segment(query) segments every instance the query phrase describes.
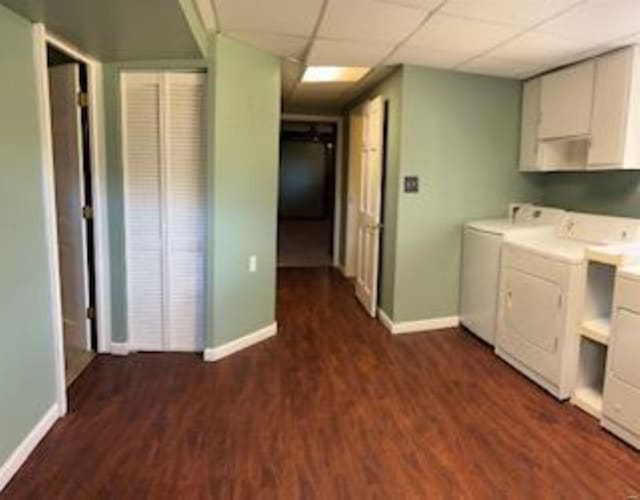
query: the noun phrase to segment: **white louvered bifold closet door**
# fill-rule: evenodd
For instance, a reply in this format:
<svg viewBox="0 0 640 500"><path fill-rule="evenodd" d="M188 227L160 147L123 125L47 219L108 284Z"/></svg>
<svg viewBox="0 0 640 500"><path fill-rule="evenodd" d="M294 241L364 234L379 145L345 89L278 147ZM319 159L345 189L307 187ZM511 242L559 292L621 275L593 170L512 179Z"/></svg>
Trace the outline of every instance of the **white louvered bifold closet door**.
<svg viewBox="0 0 640 500"><path fill-rule="evenodd" d="M201 74L175 74L167 74L166 86L168 105L166 109L166 127L168 139L166 198L166 239L167 313L167 349L172 350L200 350L204 347L205 327L205 318L206 198L206 179L205 168L206 160L204 111L205 107L205 76Z"/></svg>
<svg viewBox="0 0 640 500"><path fill-rule="evenodd" d="M205 75L181 73L127 73L122 76L122 139L124 166L127 288L127 322L130 349L146 351L193 351L203 349L205 332L206 160L204 113Z"/></svg>

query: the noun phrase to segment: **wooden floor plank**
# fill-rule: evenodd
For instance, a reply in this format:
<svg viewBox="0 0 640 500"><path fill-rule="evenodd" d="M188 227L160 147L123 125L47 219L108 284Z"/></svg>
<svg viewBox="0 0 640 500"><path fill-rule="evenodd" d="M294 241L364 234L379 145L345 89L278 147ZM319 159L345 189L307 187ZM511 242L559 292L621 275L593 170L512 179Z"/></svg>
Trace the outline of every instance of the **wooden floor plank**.
<svg viewBox="0 0 640 500"><path fill-rule="evenodd" d="M356 304L350 285L334 271L289 269L279 272L278 299L279 335L261 344L216 363L204 364L199 356L186 354L137 354L123 358L100 355L70 389L70 415L57 423L1 496L2 499L172 498L191 499L368 499L466 498L471 499L540 499L629 498L640 494L640 455L599 427L597 421L570 405L560 403L494 356L488 347L460 328L392 337Z"/></svg>

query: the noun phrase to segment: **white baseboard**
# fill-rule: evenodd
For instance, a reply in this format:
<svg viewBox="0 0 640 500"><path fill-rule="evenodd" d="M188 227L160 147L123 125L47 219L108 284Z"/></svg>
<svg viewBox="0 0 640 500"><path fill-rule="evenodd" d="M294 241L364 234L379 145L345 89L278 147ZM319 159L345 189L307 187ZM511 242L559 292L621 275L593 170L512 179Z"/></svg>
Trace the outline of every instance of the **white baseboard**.
<svg viewBox="0 0 640 500"><path fill-rule="evenodd" d="M277 324L275 321L273 324L215 348L207 348L204 352L204 360L208 362L216 361L261 342L276 335L277 331Z"/></svg>
<svg viewBox="0 0 640 500"><path fill-rule="evenodd" d="M459 326L459 317L455 316L435 318L421 320L402 322L393 322L389 317L382 309L378 309L378 316L383 325L393 334L401 334L423 332L451 328Z"/></svg>
<svg viewBox="0 0 640 500"><path fill-rule="evenodd" d="M127 343L111 342L110 352L112 355L119 356L125 356L127 355L131 352Z"/></svg>
<svg viewBox="0 0 640 500"><path fill-rule="evenodd" d="M58 405L54 404L43 416L40 420L4 463L0 467L0 492L6 487L9 482L29 456L59 418L59 412Z"/></svg>

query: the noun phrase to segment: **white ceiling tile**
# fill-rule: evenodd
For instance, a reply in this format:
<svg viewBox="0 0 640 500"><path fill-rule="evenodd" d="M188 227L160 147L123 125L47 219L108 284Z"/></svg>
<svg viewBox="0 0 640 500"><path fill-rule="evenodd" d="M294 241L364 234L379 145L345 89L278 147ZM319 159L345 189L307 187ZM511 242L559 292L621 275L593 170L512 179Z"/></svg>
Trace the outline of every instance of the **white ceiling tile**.
<svg viewBox="0 0 640 500"><path fill-rule="evenodd" d="M393 48L392 44L329 40L321 39L317 39L312 46L307 63L311 65L363 66L370 67L374 66L382 60Z"/></svg>
<svg viewBox="0 0 640 500"><path fill-rule="evenodd" d="M484 56L475 59L457 68L462 71L497 76L515 78L520 78L534 74L540 69L537 65L531 64L488 56Z"/></svg>
<svg viewBox="0 0 640 500"><path fill-rule="evenodd" d="M523 27L529 27L584 1L582 0L449 0L443 8L442 12L468 18Z"/></svg>
<svg viewBox="0 0 640 500"><path fill-rule="evenodd" d="M460 52L472 55L479 54L516 35L520 32L520 28L466 19L436 13L407 43L407 45L432 48L443 51Z"/></svg>
<svg viewBox="0 0 640 500"><path fill-rule="evenodd" d="M219 25L224 32L233 31L248 31L297 35L311 35L322 5L322 0L265 0L261 1L249 0L214 0L217 7Z"/></svg>
<svg viewBox="0 0 640 500"><path fill-rule="evenodd" d="M407 64L434 67L443 68L452 68L460 64L469 58L469 54L460 52L441 51L433 49L417 47L404 46L394 53L387 62L387 64Z"/></svg>
<svg viewBox="0 0 640 500"><path fill-rule="evenodd" d="M308 37L295 36L289 35L281 35L266 33L247 32L237 31L231 31L226 33L233 38L247 43L260 49L282 57L301 57L309 41Z"/></svg>
<svg viewBox="0 0 640 500"><path fill-rule="evenodd" d="M640 0L589 0L564 14L541 25L537 30L568 38L595 43L601 43L629 35L640 31Z"/></svg>
<svg viewBox="0 0 640 500"><path fill-rule="evenodd" d="M389 3L411 7L415 7L423 10L430 11L442 3L442 0L378 0L387 3Z"/></svg>
<svg viewBox="0 0 640 500"><path fill-rule="evenodd" d="M524 34L493 50L489 55L495 57L528 63L538 65L544 65L551 64L560 59L575 56L591 48L590 44L569 40L553 35L532 31Z"/></svg>
<svg viewBox="0 0 640 500"><path fill-rule="evenodd" d="M325 38L348 40L360 40L370 42L387 42L394 43L398 42L417 27L425 15L425 11L400 5L370 0L337 0L329 3L319 30L318 36Z"/></svg>

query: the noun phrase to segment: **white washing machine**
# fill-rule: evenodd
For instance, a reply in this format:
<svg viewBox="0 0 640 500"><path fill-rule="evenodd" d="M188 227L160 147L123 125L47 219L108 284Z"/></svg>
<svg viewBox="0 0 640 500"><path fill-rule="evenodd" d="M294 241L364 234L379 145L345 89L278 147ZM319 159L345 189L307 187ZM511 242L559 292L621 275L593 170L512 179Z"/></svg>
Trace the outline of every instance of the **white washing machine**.
<svg viewBox="0 0 640 500"><path fill-rule="evenodd" d="M556 231L550 229L536 232L513 233L505 235L502 257L496 343L497 354L559 399L568 399L574 387L577 368L578 342L577 328L579 307L585 279L585 250L590 247L638 241L640 229L636 220L570 213Z"/></svg>
<svg viewBox="0 0 640 500"><path fill-rule="evenodd" d="M478 221L467 223L463 229L462 263L460 289L460 322L467 328L489 344L493 345L495 337L501 249L504 235L516 231L531 230L547 227L554 227L560 224L567 213L563 210L526 204L515 204L510 206L510 217L506 219L498 219Z"/></svg>
<svg viewBox="0 0 640 500"><path fill-rule="evenodd" d="M616 279L615 299L616 307L614 313L612 333L609 341L603 399L602 426L640 450L640 268L619 269Z"/></svg>

